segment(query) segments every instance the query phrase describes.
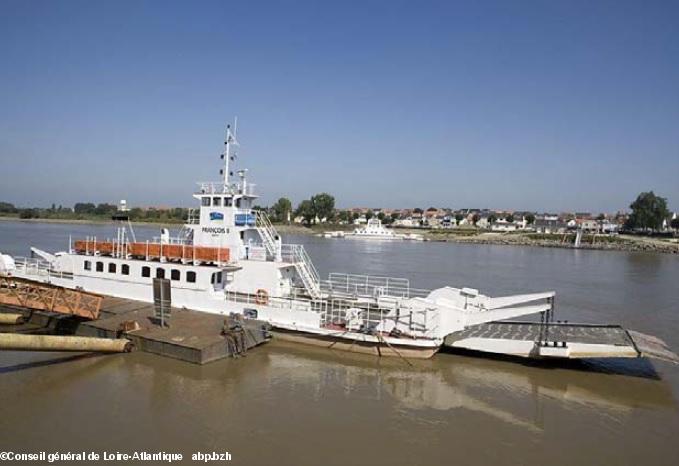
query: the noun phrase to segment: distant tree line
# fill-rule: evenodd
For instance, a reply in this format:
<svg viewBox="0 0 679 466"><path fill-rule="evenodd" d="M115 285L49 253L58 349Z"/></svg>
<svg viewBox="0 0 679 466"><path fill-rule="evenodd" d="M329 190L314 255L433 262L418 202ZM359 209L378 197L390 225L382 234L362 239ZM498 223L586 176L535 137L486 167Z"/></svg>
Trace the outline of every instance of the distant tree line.
<svg viewBox="0 0 679 466"><path fill-rule="evenodd" d="M9 202L0 202L0 216L12 216L24 219L52 219L75 220L110 220L112 215L119 210L115 204L82 202L77 203L71 208L53 204L48 208L19 208ZM156 208L133 208L128 211L129 220L141 222L182 222L188 220L188 208L170 208L166 209Z"/></svg>

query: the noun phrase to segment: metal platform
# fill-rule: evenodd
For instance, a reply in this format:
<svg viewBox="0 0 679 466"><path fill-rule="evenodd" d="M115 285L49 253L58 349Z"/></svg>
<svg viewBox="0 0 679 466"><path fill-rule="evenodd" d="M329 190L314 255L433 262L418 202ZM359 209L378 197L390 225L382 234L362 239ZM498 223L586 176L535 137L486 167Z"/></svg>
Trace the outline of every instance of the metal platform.
<svg viewBox="0 0 679 466"><path fill-rule="evenodd" d="M27 318L24 324L12 326L0 325L0 332L6 332L30 334L66 334L90 337L111 338L125 337L131 341L138 350L197 364L204 364L224 358L242 353L269 340L269 325L263 322L254 320L244 320L234 321L234 317L207 313L181 308L172 308L172 315L169 321L169 327L161 327L154 315L154 304L113 297L100 297L101 302L97 320L84 321L71 315L0 304L0 312L20 312ZM241 330L230 330L236 322Z"/></svg>
<svg viewBox="0 0 679 466"><path fill-rule="evenodd" d="M566 358L570 359L618 357L649 357L666 360L675 363L679 363L679 356L672 352L663 341L658 338L627 330L618 325L605 325L553 322L548 323L538 322L503 321L477 325L449 335L444 340L445 347L531 358Z"/></svg>

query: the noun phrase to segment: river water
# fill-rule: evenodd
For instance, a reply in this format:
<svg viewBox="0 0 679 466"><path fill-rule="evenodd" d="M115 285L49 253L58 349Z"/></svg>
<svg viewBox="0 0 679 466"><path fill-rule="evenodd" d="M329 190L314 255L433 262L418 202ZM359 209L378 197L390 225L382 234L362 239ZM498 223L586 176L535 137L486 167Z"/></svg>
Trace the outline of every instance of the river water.
<svg viewBox="0 0 679 466"><path fill-rule="evenodd" d="M229 451L234 464L316 465L321 464L411 465L415 464L630 465L679 465L679 365L639 360L540 365L443 353L410 367L396 358L383 360L273 341L238 360L225 360L201 367L141 353L103 356L0 352L0 452L77 451L113 452L158 451L183 453L185 459L195 452ZM662 338L677 352L679 346L679 258L675 255L440 243L384 243L297 236L285 240L304 243L322 275L333 271L409 277L413 287L430 288L448 284L473 287L491 295L554 289L557 293L557 319L617 324ZM0 222L0 252L26 256L30 244L50 250L65 250L70 236L113 236L111 226ZM158 228L136 227L137 238L154 236Z"/></svg>

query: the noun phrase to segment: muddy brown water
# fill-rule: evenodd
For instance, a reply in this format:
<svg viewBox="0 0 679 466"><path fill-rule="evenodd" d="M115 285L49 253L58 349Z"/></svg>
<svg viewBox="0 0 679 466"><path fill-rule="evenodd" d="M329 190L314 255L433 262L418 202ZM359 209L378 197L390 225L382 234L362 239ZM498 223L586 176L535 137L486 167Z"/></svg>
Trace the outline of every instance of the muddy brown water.
<svg viewBox="0 0 679 466"><path fill-rule="evenodd" d="M679 463L679 367L667 363L630 360L539 365L445 353L427 361L413 361L414 368L396 359L376 359L274 341L237 360L226 360L201 367L141 353L105 356L0 352L0 451L181 452L189 464L193 452L230 451L233 464L392 464L522 464L526 465L621 464L671 465ZM491 295L552 289L557 290L557 318L575 321L616 323L663 338L675 351L679 349L679 257L653 254L434 243L378 243L290 236L289 240L304 243L322 275L335 271L409 277L414 287L428 288L449 284L476 287ZM29 244L56 251L66 247L69 234L111 236L111 226L63 225L0 221L0 252L26 255ZM156 229L137 228L138 237L152 236Z"/></svg>

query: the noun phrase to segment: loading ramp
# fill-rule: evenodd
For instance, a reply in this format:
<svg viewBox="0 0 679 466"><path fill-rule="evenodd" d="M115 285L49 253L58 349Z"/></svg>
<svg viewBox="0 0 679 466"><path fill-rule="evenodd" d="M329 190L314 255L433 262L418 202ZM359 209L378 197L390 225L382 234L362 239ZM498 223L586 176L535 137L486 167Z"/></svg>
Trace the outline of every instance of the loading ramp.
<svg viewBox="0 0 679 466"><path fill-rule="evenodd" d="M564 358L571 359L621 357L625 358L646 357L659 359L679 364L679 356L670 350L664 342L659 338L628 330L618 325L604 325L577 323L552 322L501 321L481 324L469 327L462 331L452 333L444 339L444 348L461 349L530 358Z"/></svg>

